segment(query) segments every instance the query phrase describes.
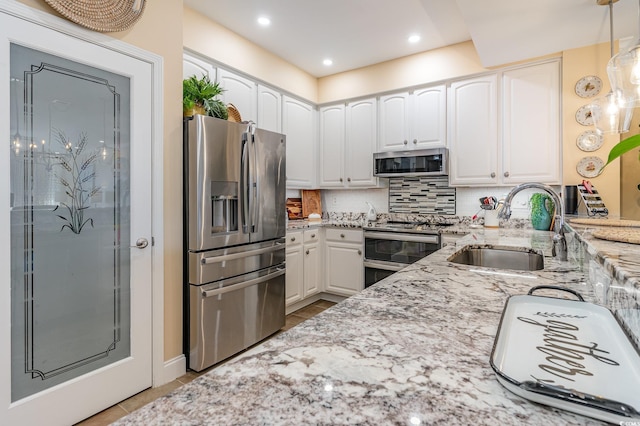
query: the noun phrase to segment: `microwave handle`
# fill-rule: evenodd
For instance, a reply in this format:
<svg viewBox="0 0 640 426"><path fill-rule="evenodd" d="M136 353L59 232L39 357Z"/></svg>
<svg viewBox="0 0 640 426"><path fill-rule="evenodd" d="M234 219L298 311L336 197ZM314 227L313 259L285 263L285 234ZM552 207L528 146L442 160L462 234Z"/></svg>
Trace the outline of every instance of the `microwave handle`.
<svg viewBox="0 0 640 426"><path fill-rule="evenodd" d="M242 136L241 153L241 198L242 202L241 211L241 221L243 233L248 233L249 231L248 225L249 217L250 183L250 177L249 160L248 156L249 152L248 147L248 134L244 132Z"/></svg>

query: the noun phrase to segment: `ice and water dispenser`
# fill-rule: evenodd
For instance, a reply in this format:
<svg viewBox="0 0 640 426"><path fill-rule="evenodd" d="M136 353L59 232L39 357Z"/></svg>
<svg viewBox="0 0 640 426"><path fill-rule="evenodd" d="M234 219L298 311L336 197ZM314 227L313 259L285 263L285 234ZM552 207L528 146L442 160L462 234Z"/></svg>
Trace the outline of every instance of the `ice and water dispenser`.
<svg viewBox="0 0 640 426"><path fill-rule="evenodd" d="M238 231L238 182L222 182L212 181L211 186L212 228L211 233L222 233Z"/></svg>

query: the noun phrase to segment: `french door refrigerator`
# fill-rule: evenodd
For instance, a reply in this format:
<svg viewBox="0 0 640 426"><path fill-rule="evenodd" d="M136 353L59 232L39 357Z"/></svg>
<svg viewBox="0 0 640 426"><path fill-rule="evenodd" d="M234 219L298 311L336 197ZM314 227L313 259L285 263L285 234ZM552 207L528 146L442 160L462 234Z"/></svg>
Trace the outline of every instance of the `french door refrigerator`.
<svg viewBox="0 0 640 426"><path fill-rule="evenodd" d="M201 115L196 115L184 121L184 184L185 288L184 345L190 369L199 371L239 352L279 330L285 324L285 275L286 189L285 136L258 128L252 123L237 123Z"/></svg>

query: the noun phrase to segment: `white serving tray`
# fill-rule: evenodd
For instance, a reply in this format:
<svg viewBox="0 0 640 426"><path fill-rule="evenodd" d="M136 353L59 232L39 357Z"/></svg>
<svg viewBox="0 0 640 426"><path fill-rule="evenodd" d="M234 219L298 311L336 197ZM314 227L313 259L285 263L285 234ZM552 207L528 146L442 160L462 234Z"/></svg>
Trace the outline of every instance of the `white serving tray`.
<svg viewBox="0 0 640 426"><path fill-rule="evenodd" d="M640 421L640 356L623 331L610 311L604 307L582 301L582 297L574 291L556 287L542 286L532 288L527 295L512 296L507 300L496 337L490 361L500 383L513 393L532 401L613 423ZM568 291L579 297L581 301L538 296L534 296L533 292L543 288Z"/></svg>

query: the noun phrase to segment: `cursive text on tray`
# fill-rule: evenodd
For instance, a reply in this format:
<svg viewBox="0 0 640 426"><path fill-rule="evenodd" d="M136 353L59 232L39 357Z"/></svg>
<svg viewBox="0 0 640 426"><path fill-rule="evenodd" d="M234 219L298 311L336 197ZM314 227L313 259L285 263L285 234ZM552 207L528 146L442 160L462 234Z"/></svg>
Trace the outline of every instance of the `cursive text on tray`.
<svg viewBox="0 0 640 426"><path fill-rule="evenodd" d="M597 343L593 342L585 343L578 340L579 327L571 323L549 319L544 322L539 322L534 319L525 317L516 317L521 321L540 328L542 332L542 344L535 348L544 354L546 363L537 365L541 370L548 374L571 382L576 381L572 378L577 375L588 376L594 376L584 364L584 360L591 359L613 366L619 366L618 362L605 356L610 355L608 351L599 348ZM554 379L550 377L548 379L534 377L538 382L555 383Z"/></svg>

